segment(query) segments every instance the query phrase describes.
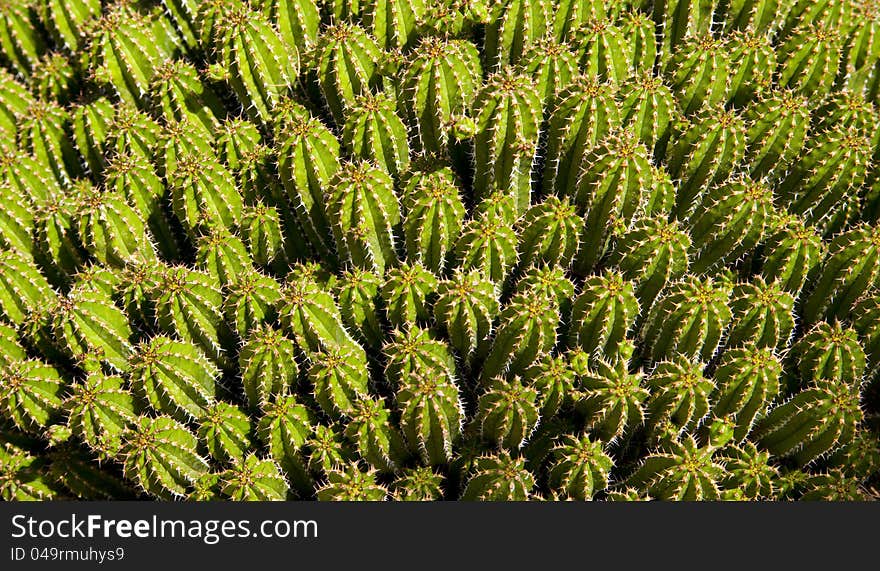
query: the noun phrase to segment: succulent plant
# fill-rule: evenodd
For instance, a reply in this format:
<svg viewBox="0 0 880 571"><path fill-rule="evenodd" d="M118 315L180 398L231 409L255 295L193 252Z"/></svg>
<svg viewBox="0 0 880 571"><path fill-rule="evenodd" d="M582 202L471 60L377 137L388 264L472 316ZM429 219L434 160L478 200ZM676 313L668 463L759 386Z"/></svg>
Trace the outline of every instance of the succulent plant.
<svg viewBox="0 0 880 571"><path fill-rule="evenodd" d="M527 500L535 484L534 476L526 469L524 460L515 458L503 451L495 455L488 455L476 459L465 488L460 499L464 501L522 501Z"/></svg>
<svg viewBox="0 0 880 571"><path fill-rule="evenodd" d="M735 442L742 442L749 433L756 419L763 414L769 404L774 401L780 392L780 378L782 371L782 364L770 349L747 346L726 350L719 360L714 376L716 387L711 396L712 406L712 415L717 418L730 418L734 423L733 438Z"/></svg>
<svg viewBox="0 0 880 571"><path fill-rule="evenodd" d="M757 443L776 456L790 456L802 466L852 440L858 424L863 416L858 389L847 384L819 378L786 401L771 409L764 418L759 421L755 428Z"/></svg>
<svg viewBox="0 0 880 571"><path fill-rule="evenodd" d="M160 415L155 417L141 416L123 434L123 445L119 453L126 477L134 482L145 492L167 499L183 496L191 485L210 468L206 459L198 453L198 439L187 427L169 417Z"/></svg>
<svg viewBox="0 0 880 571"><path fill-rule="evenodd" d="M648 391L643 385L643 376L642 372L629 373L626 359L620 358L613 362L598 361L584 374L580 375L580 391L577 395L576 410L586 418L586 427L602 441L612 441L623 436L641 425L644 420L644 405L649 395Z"/></svg>
<svg viewBox="0 0 880 571"><path fill-rule="evenodd" d="M593 441L587 436L578 437L566 434L552 452L553 462L549 470L550 487L562 497L578 500L592 499L595 494L604 490L608 485L610 472L613 466L613 461L604 451L601 443Z"/></svg>
<svg viewBox="0 0 880 571"><path fill-rule="evenodd" d="M650 393L650 397L645 407L646 424L652 436L657 436L670 429L691 430L698 425L710 412L710 398L716 387L713 378L704 376L702 363L692 361L680 355L659 363L644 380Z"/></svg>
<svg viewBox="0 0 880 571"><path fill-rule="evenodd" d="M123 499L252 500L859 500L877 497L880 340L880 171L878 2L841 0L417 0L0 0L0 497L9 500Z"/></svg>
<svg viewBox="0 0 880 571"><path fill-rule="evenodd" d="M708 360L713 356L732 317L728 302L731 291L730 285L720 280L689 276L671 285L650 310L642 334L649 356L655 360L671 357L676 353Z"/></svg>

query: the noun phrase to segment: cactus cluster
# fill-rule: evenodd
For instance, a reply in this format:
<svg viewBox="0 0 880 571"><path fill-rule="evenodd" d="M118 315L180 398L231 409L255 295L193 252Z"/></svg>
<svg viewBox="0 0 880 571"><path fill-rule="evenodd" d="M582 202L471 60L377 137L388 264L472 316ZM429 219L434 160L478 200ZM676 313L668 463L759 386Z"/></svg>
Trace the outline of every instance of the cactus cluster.
<svg viewBox="0 0 880 571"><path fill-rule="evenodd" d="M870 499L880 495L880 46L876 41L878 0L743 2L516 0L0 0L0 495L4 500L137 498L209 500L640 500Z"/></svg>

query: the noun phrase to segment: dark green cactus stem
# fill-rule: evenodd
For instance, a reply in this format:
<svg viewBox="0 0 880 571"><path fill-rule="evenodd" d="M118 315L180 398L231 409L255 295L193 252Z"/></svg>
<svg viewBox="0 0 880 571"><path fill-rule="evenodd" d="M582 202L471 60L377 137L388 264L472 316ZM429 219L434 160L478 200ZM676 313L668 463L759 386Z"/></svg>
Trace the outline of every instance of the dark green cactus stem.
<svg viewBox="0 0 880 571"><path fill-rule="evenodd" d="M17 361L27 359L27 354L25 349L19 342L17 329L10 325L4 324L0 324L0 367L8 365Z"/></svg>
<svg viewBox="0 0 880 571"><path fill-rule="evenodd" d="M556 329L560 318L559 304L553 295L536 295L534 291L526 290L515 295L499 316L499 325L482 366L481 382L486 382L502 373L520 374L537 358L542 354L550 351L556 343Z"/></svg>
<svg viewBox="0 0 880 571"><path fill-rule="evenodd" d="M328 471L326 483L317 490L317 497L319 501L384 501L388 494L388 490L376 481L376 470L370 469L364 472L357 463L351 462L344 466Z"/></svg>
<svg viewBox="0 0 880 571"><path fill-rule="evenodd" d="M762 416L767 407L779 394L782 365L771 349L747 346L727 350L721 357L714 375L716 388L712 396L712 415L717 418L730 417L735 421L733 437L736 442L742 442L750 432L756 419Z"/></svg>
<svg viewBox="0 0 880 571"><path fill-rule="evenodd" d="M150 294L151 300L155 303L158 327L165 333L178 336L181 340L195 343L218 365L225 367L229 365L224 346L228 342L229 332L222 313L223 296L216 284L216 280L206 273L188 269L182 266L163 268L156 287Z"/></svg>
<svg viewBox="0 0 880 571"><path fill-rule="evenodd" d="M437 277L420 263L402 265L388 270L385 275L385 282L380 292L385 305L387 318L392 327L404 328L417 322L422 323L428 322L431 317L430 305L438 286Z"/></svg>
<svg viewBox="0 0 880 571"><path fill-rule="evenodd" d="M538 398L540 409L540 418L549 420L561 410L563 406L570 404L571 396L576 380L576 374L565 355L552 356L548 354L541 359L523 373L524 380L538 391Z"/></svg>
<svg viewBox="0 0 880 571"><path fill-rule="evenodd" d="M850 313L857 300L865 293L880 283L880 226L860 224L843 233L836 236L829 245L827 258L811 292L803 304L802 313L804 320L808 323L814 323L823 317L845 319Z"/></svg>
<svg viewBox="0 0 880 571"><path fill-rule="evenodd" d="M199 46L198 24L196 20L199 3L194 0L162 0L162 4L166 15L173 25L176 34L186 50L191 52L197 50Z"/></svg>
<svg viewBox="0 0 880 571"><path fill-rule="evenodd" d="M566 197L561 199L550 195L544 201L529 208L517 224L519 239L518 251L519 265L521 269L542 265L568 267L578 247L582 221L575 208Z"/></svg>
<svg viewBox="0 0 880 571"><path fill-rule="evenodd" d="M599 439L605 442L610 442L631 432L644 421L644 405L650 395L643 385L643 374L639 372L633 374L628 371L627 359L621 358L609 363L603 359L597 360L594 366L580 375L580 391L576 393L576 409L584 417L586 428Z"/></svg>
<svg viewBox="0 0 880 571"><path fill-rule="evenodd" d="M689 46L688 42L691 38L701 36L710 30L713 12L716 8L717 2L713 0L665 0L653 4L652 14L655 24L663 29L662 40L660 47L661 62L668 60L674 53L687 50Z"/></svg>
<svg viewBox="0 0 880 571"><path fill-rule="evenodd" d="M582 76L572 80L572 85L558 95L559 104L554 108L549 120L543 178L543 190L545 194L555 193L561 196L570 196L574 194L583 158L590 150L604 139L611 129L619 125L621 121L616 95L617 88L612 84L599 82L594 78Z"/></svg>
<svg viewBox="0 0 880 571"><path fill-rule="evenodd" d="M33 234L35 241L34 259L51 282L55 284L63 284L69 281L69 276L74 274L84 266L86 254L76 235L76 197L59 192L50 196L36 207Z"/></svg>
<svg viewBox="0 0 880 571"><path fill-rule="evenodd" d="M376 40L379 47L385 51L404 50L414 44L418 24L426 17L426 6L424 0L417 0L410 2L399 0L365 0L363 8L363 22L365 27Z"/></svg>
<svg viewBox="0 0 880 571"><path fill-rule="evenodd" d="M652 307L641 335L651 359L658 360L671 357L677 353L693 358L698 357L707 362L714 354L732 315L727 304L731 293L730 284L710 278L700 278L689 276L671 285Z"/></svg>
<svg viewBox="0 0 880 571"><path fill-rule="evenodd" d="M348 112L342 135L345 146L353 156L371 161L385 170L397 181L409 163L409 150L406 127L395 111L395 103L391 97L385 93L373 94L369 92L356 96Z"/></svg>
<svg viewBox="0 0 880 571"><path fill-rule="evenodd" d="M654 437L678 430L693 430L708 414L710 407L709 398L715 387L713 380L703 375L703 364L679 355L668 361L660 362L646 379L646 386L651 394L646 406L647 431Z"/></svg>
<svg viewBox="0 0 880 571"><path fill-rule="evenodd" d="M92 21L99 17L101 12L101 0L74 0L69 2L65 0L42 0L39 7L40 20L44 23L53 41L70 53L75 54L83 47L86 29L91 25Z"/></svg>
<svg viewBox="0 0 880 571"><path fill-rule="evenodd" d="M460 119L470 107L479 84L482 70L477 49L473 44L464 40L448 40L430 36L424 38L412 52L403 68L398 99L403 115L422 150L431 153L442 152L449 144L450 135L454 133L455 121Z"/></svg>
<svg viewBox="0 0 880 571"><path fill-rule="evenodd" d="M76 185L82 189L79 198L79 215L78 234L86 250L102 263L113 266L121 267L135 260L150 261L156 259L156 252L150 235L137 210L131 206L122 194L111 192L101 192L87 184Z"/></svg>
<svg viewBox="0 0 880 571"><path fill-rule="evenodd" d="M538 394L534 388L524 385L520 377L514 375L507 380L499 376L486 383L488 389L479 398L478 411L475 421L484 440L498 447L514 452L522 448L536 427L540 417Z"/></svg>
<svg viewBox="0 0 880 571"><path fill-rule="evenodd" d="M9 140L3 143L3 147L7 148L16 137L16 127L26 113L29 107L34 104L35 98L28 90L26 86L21 84L12 73L3 68L0 72L0 117L0 129Z"/></svg>
<svg viewBox="0 0 880 571"><path fill-rule="evenodd" d="M98 466L94 457L81 451L77 446L70 444L64 444L51 451L48 455L49 464L48 471L48 479L54 484L56 483L65 489L70 491L73 497L89 500L133 499L135 494L131 488L114 474L109 473Z"/></svg>
<svg viewBox="0 0 880 571"><path fill-rule="evenodd" d="M801 152L805 143L810 123L810 111L807 97L789 90L771 90L760 96L756 102L746 107L744 116L748 129L746 135L746 159L751 176L757 179L764 176L778 177L782 175L792 162Z"/></svg>
<svg viewBox="0 0 880 571"><path fill-rule="evenodd" d="M262 324L252 329L239 354L239 365L246 398L251 409L255 410L286 394L295 387L298 373L298 367L295 357L295 344L280 331L269 325Z"/></svg>
<svg viewBox="0 0 880 571"><path fill-rule="evenodd" d="M309 379L313 386L316 400L326 414L333 416L354 414L358 401L368 397L369 375L366 359L362 353L343 348L331 348L325 353L314 354L311 358L312 363L308 371Z"/></svg>
<svg viewBox="0 0 880 571"><path fill-rule="evenodd" d="M221 102L211 88L200 76L198 70L191 64L179 58L165 61L157 70L150 91L150 96L153 109L171 123L189 120L190 125L203 130L206 137L212 138L219 126L219 121L224 112ZM182 0L173 0L173 4Z"/></svg>
<svg viewBox="0 0 880 571"><path fill-rule="evenodd" d="M495 294L494 284L486 279L477 271L464 272L456 271L449 280L441 281L437 289L438 296L433 309L434 317L441 330L445 333L451 344L468 363L490 334L493 321L499 310L499 304Z"/></svg>
<svg viewBox="0 0 880 571"><path fill-rule="evenodd" d="M581 348L593 357L605 356L612 359L618 355L621 345L639 313L639 306L632 283L624 280L619 273L608 271L599 276L592 276L584 282L581 293L574 302L572 310L572 327L569 333L569 346Z"/></svg>
<svg viewBox="0 0 880 571"><path fill-rule="evenodd" d="M484 42L484 53L486 68L500 68L509 64L517 64L524 51L534 42L546 35L549 25L551 6L547 0L532 2L524 0L501 0L491 4Z"/></svg>
<svg viewBox="0 0 880 571"><path fill-rule="evenodd" d="M58 419L62 409L66 383L60 371L53 365L33 359L26 359L11 363L0 369L0 413L5 419L9 420L19 429L25 432L38 434Z"/></svg>
<svg viewBox="0 0 880 571"><path fill-rule="evenodd" d="M362 353L361 348L351 336L343 324L339 309L332 295L321 288L313 279L299 278L288 282L285 287L279 309L282 324L293 336L298 345L307 355L335 348L347 349Z"/></svg>
<svg viewBox="0 0 880 571"><path fill-rule="evenodd" d="M226 296L223 303L223 310L227 324L231 325L241 339L246 339L251 331L265 323L274 320L277 316L277 305L282 298L281 286L272 278L252 270L247 270L236 281L228 285L225 291Z"/></svg>
<svg viewBox="0 0 880 571"><path fill-rule="evenodd" d="M66 185L80 174L80 166L77 154L67 133L71 118L68 110L52 102L36 100L28 109L18 126L18 134L21 147L34 156L37 161L49 168L59 184Z"/></svg>
<svg viewBox="0 0 880 571"><path fill-rule="evenodd" d="M408 456L403 436L395 425L390 422L390 412L382 400L376 400L371 397L366 397L356 402L349 421L345 430L345 437L351 441L361 457L369 464L380 472L397 472L405 462Z"/></svg>
<svg viewBox="0 0 880 571"><path fill-rule="evenodd" d="M857 426L863 417L858 389L846 384L823 379L819 379L787 401L772 409L755 427L756 441L775 456L790 456L801 466L806 465L823 455L852 440Z"/></svg>
<svg viewBox="0 0 880 571"><path fill-rule="evenodd" d="M823 259L825 252L825 245L812 227L807 226L800 216L784 215L771 224L775 229L768 237L764 244L764 256L761 274L766 282L778 282L783 289L795 296L799 294L809 274Z"/></svg>
<svg viewBox="0 0 880 571"><path fill-rule="evenodd" d="M514 457L503 451L496 454L479 457L475 460L465 488L460 499L464 501L523 501L528 500L536 483L534 477L526 468L524 459Z"/></svg>
<svg viewBox="0 0 880 571"><path fill-rule="evenodd" d="M762 239L769 219L774 211L772 190L765 184L752 181L744 176L736 176L706 191L687 223L692 242L692 256L691 272L701 274L737 259L754 248Z"/></svg>
<svg viewBox="0 0 880 571"><path fill-rule="evenodd" d="M356 455L347 445L338 425L323 425L319 424L314 427L313 435L306 440L308 458L307 462L309 470L313 473L324 477L332 471L340 469L346 464L354 460Z"/></svg>
<svg viewBox="0 0 880 571"><path fill-rule="evenodd" d="M71 386L71 393L63 405L68 415L67 424L74 435L81 439L102 458L112 458L117 454L122 444L122 435L125 429L133 425L137 418L140 406L134 395L126 388L123 378L94 373Z"/></svg>
<svg viewBox="0 0 880 571"><path fill-rule="evenodd" d="M319 6L314 0L268 0L263 3L265 13L269 14L270 20L276 22L280 35L288 45L294 45L300 54L304 54L316 44L321 21Z"/></svg>
<svg viewBox="0 0 880 571"><path fill-rule="evenodd" d="M859 334L860 340L872 368L876 370L880 362L880 295L876 294L866 297L856 304L852 312L853 320L853 326Z"/></svg>
<svg viewBox="0 0 880 571"><path fill-rule="evenodd" d="M396 394L396 402L401 414L401 428L411 450L422 458L429 465L445 465L453 459L453 447L460 434L464 415L458 389L451 379L433 375L415 375L405 380Z"/></svg>
<svg viewBox="0 0 880 571"><path fill-rule="evenodd" d="M402 473L395 481L392 486L392 496L395 501L431 501L443 499L443 491L442 487L444 476L427 467L404 469Z"/></svg>
<svg viewBox="0 0 880 571"><path fill-rule="evenodd" d="M256 454L252 453L233 463L233 465L220 475L220 483L224 495L228 496L232 501L283 501L287 499L288 491L288 486L278 465L269 459L261 459Z"/></svg>
<svg viewBox="0 0 880 571"><path fill-rule="evenodd" d="M224 227L215 227L208 230L197 239L196 246L196 268L200 271L204 272L215 278L219 286L223 287L239 281L246 273L255 271L246 247L240 238L234 235Z"/></svg>
<svg viewBox="0 0 880 571"><path fill-rule="evenodd" d="M139 14L123 3L110 12L106 13L90 27L85 63L98 84L109 88L125 103L141 106L146 103L146 97L158 66L172 55L166 51L164 46L151 36L150 23L147 17Z"/></svg>
<svg viewBox="0 0 880 571"><path fill-rule="evenodd" d="M618 238L610 257L610 262L620 270L624 278L634 283L636 296L645 315L657 296L667 283L673 282L684 276L688 267L688 251L691 245L690 236L674 221L668 221L664 215L638 219L633 223L632 228Z"/></svg>
<svg viewBox="0 0 880 571"><path fill-rule="evenodd" d="M104 171L104 190L120 193L135 210L141 220L146 221L146 227L154 241L154 245L158 252L168 259L175 259L179 254L178 239L173 228L171 220L162 204L169 199L167 189L148 158L136 152L115 155Z"/></svg>
<svg viewBox="0 0 880 571"><path fill-rule="evenodd" d="M20 76L28 76L40 56L46 49L46 43L39 29L36 25L36 20L33 16L33 3L4 2L0 7L0 58Z"/></svg>
<svg viewBox="0 0 880 571"><path fill-rule="evenodd" d="M807 332L792 348L792 354L796 360L798 370L803 385L822 380L860 387L866 367L866 356L859 342L857 333L854 329L843 326L839 321L832 324L820 322Z"/></svg>
<svg viewBox="0 0 880 571"><path fill-rule="evenodd" d="M183 421L202 417L215 400L216 388L219 371L198 347L190 343L179 341L160 335L140 345L131 361L132 383L137 393L143 397L157 410Z"/></svg>
<svg viewBox="0 0 880 571"><path fill-rule="evenodd" d="M581 243L575 262L575 271L581 275L587 275L605 252L612 229L618 226L626 228L635 216L642 213L650 214L655 204L654 172L651 167L649 150L636 137L632 131L625 130L612 133L584 159L583 168L576 185L573 201L581 212L585 213L585 228L581 235Z"/></svg>
<svg viewBox="0 0 880 571"><path fill-rule="evenodd" d="M108 137L105 144L105 155L109 156L114 151L121 154L138 152L146 157L154 157L154 152L161 143L162 127L153 118L137 108L133 104L123 103L116 107L115 112L108 126ZM178 141L184 140L190 149L194 143L204 140L193 132L187 121L165 125L169 138L174 134L178 137ZM166 165L165 175L169 177L173 170ZM198 148L199 152L205 151L208 147L206 145Z"/></svg>
<svg viewBox="0 0 880 571"><path fill-rule="evenodd" d="M128 359L132 352L131 339L133 334L126 315L108 299L103 295L87 291L72 290L68 296L59 299L52 311L52 330L59 344L73 357L79 357L92 350L100 351L100 360L118 371L126 371L128 367Z"/></svg>
<svg viewBox="0 0 880 571"><path fill-rule="evenodd" d="M357 340L373 347L380 347L382 343L384 334L376 305L382 281L375 273L357 268L351 268L343 274L337 284L335 293L344 325L354 334Z"/></svg>
<svg viewBox="0 0 880 571"><path fill-rule="evenodd" d="M531 172L533 159L536 152L542 116L541 98L531 77L516 72L515 68L506 67L489 77L477 96L473 112L476 129L474 140L474 185L479 198L484 198L496 190L514 196L517 214L521 214L529 207L531 198Z"/></svg>
<svg viewBox="0 0 880 571"><path fill-rule="evenodd" d="M224 227L231 230L240 222L243 205L243 199L236 187L231 173L217 161L194 154L180 156L169 182L173 210L176 216L181 221L192 238L197 238L200 233L211 227Z"/></svg>
<svg viewBox="0 0 880 571"><path fill-rule="evenodd" d="M623 6L624 2L612 2L606 3L593 0L563 0L555 4L550 15L550 27L555 38L559 41L566 41L571 40L574 33L584 25L594 20L609 18L613 19L618 16L620 11Z"/></svg>
<svg viewBox="0 0 880 571"><path fill-rule="evenodd" d="M536 41L525 51L519 64L527 75L535 79L538 91L542 96L542 103L545 110L545 120L549 115L550 111L556 103L556 95L570 85L579 72L578 67L577 56L567 44L560 43L548 36L544 36Z"/></svg>
<svg viewBox="0 0 880 571"><path fill-rule="evenodd" d="M871 159L871 143L867 136L858 131L835 126L809 140L802 154L776 189L777 194L790 213L802 216L808 224L814 225L826 236L842 229L857 207L857 189L865 179Z"/></svg>
<svg viewBox="0 0 880 571"><path fill-rule="evenodd" d="M265 20L259 12L246 7L227 13L221 27L221 37L219 45L219 56L232 88L250 118L256 122L266 124L271 123L273 110L296 82L299 70L299 54L295 45L287 43L274 26Z"/></svg>
<svg viewBox="0 0 880 571"><path fill-rule="evenodd" d="M344 125L348 107L354 103L357 96L375 89L381 84L379 64L382 60L382 51L373 38L360 26L340 20L324 30L318 41L318 74L321 91L337 125Z"/></svg>
<svg viewBox="0 0 880 571"><path fill-rule="evenodd" d="M724 466L713 457L717 448L710 446L700 447L691 435L689 435L678 441L672 440L667 441L654 453L647 457L637 470L626 479L626 484L644 490L652 497L663 500L694 501L716 501L721 498L719 484L725 475Z"/></svg>
<svg viewBox="0 0 880 571"><path fill-rule="evenodd" d="M656 144L668 139L672 123L676 119L678 112L675 99L671 91L662 78L654 75L647 71L630 78L621 88L621 93L626 94L620 102L621 118L622 124L629 125L631 130L637 135L639 139L649 150L653 150Z"/></svg>
<svg viewBox="0 0 880 571"><path fill-rule="evenodd" d="M596 19L588 22L577 32L572 40L577 48L580 67L587 75L594 76L604 81L618 84L629 76L632 63L629 58L631 49L627 44L628 39L624 36L625 30L610 19Z"/></svg>
<svg viewBox="0 0 880 571"><path fill-rule="evenodd" d="M429 330L416 327L411 327L405 330L396 330L392 333L391 340L384 348L384 352L387 356L387 362L385 372L387 379L396 387L400 387L406 384L411 377L418 376L436 377L445 376L450 382L454 382L456 369L454 357L445 342L435 339Z"/></svg>
<svg viewBox="0 0 880 571"><path fill-rule="evenodd" d="M723 466L727 474L723 479L721 483L724 493L729 494L734 498L742 500L768 500L774 498L776 493L776 481L779 476L778 470L770 461L771 455L767 452L759 450L752 442L745 442L740 445L727 447L718 452L717 457Z"/></svg>
<svg viewBox="0 0 880 571"><path fill-rule="evenodd" d="M5 198L4 203L0 205L0 247L18 252L24 255L30 254L35 248L31 233L34 221L31 201L12 185L0 181L0 192Z"/></svg>
<svg viewBox="0 0 880 571"><path fill-rule="evenodd" d="M790 0L731 0L725 8L724 21L724 30L738 29L742 30L751 29L770 34L781 28L789 9L794 2Z"/></svg>
<svg viewBox="0 0 880 571"><path fill-rule="evenodd" d="M727 335L727 346L735 347L753 343L759 348L782 349L788 344L795 327L794 314L794 297L788 292L784 290L778 281L767 283L758 275L750 282L737 284L733 289L729 306L733 315Z"/></svg>
<svg viewBox="0 0 880 571"><path fill-rule="evenodd" d="M279 172L283 186L296 213L296 217L313 247L325 260L334 260L333 247L324 199L324 194L332 178L339 168L340 144L331 131L318 119L310 116L305 109L301 108L298 115L288 124L283 127L279 152Z"/></svg>
<svg viewBox="0 0 880 571"><path fill-rule="evenodd" d="M0 497L5 501L39 501L56 499L59 494L57 487L52 485L45 476L46 470L46 462L44 458L33 455L9 442L3 442L0 447Z"/></svg>
<svg viewBox="0 0 880 571"><path fill-rule="evenodd" d="M664 69L664 73L683 113L689 116L702 107L711 107L726 101L731 68L730 51L726 41L717 39L707 33L688 37L683 43L680 50L667 60ZM692 4L690 0L678 0ZM706 0L695 0L704 4Z"/></svg>
<svg viewBox="0 0 880 571"><path fill-rule="evenodd" d="M125 431L123 436L124 444L120 452L126 478L136 483L141 489L150 494L163 499L172 499L182 497L196 480L210 469L208 463L198 452L198 438L183 425L169 417L160 415L156 417L144 416L139 417L133 427Z"/></svg>
<svg viewBox="0 0 880 571"><path fill-rule="evenodd" d="M584 501L592 499L596 493L603 491L608 487L610 472L614 465L612 458L605 453L601 442L591 440L587 435L579 437L571 435L564 435L553 449L551 454L553 459L548 474L550 489L561 498Z"/></svg>
<svg viewBox="0 0 880 571"><path fill-rule="evenodd" d="M676 197L674 214L680 220L686 218L698 202L704 190L725 180L745 154L746 128L744 121L734 111L726 109L722 106L706 107L686 124L683 131L669 150L668 159L666 166L671 177L680 180Z"/></svg>
<svg viewBox="0 0 880 571"><path fill-rule="evenodd" d="M529 294L535 297L548 297L555 300L558 306L561 319L568 323L571 310L571 301L574 297L575 291L575 285L563 269L555 266L541 266L531 268L517 281L513 294ZM565 333L560 329L559 334Z"/></svg>
<svg viewBox="0 0 880 571"><path fill-rule="evenodd" d="M304 405L300 404L292 394L277 398L275 402L266 404L262 409L262 414L257 427L257 434L268 450L270 457L278 463L295 484L302 483L302 478L309 479L303 470L301 453L306 442L312 433L314 421L310 412ZM301 482L295 482L298 476Z"/></svg>
<svg viewBox="0 0 880 571"><path fill-rule="evenodd" d="M787 41L778 48L780 56L777 70L779 86L787 87L807 95L816 94L821 97L829 92L837 75L842 41L839 31L820 22L799 25Z"/></svg>
<svg viewBox="0 0 880 571"><path fill-rule="evenodd" d="M454 254L456 269L462 271L477 270L498 286L505 280L517 262L517 237L512 225L488 212L466 223L455 246Z"/></svg>
<svg viewBox="0 0 880 571"><path fill-rule="evenodd" d="M0 313L6 320L16 324L22 323L32 311L45 306L55 297L52 287L46 279L40 272L30 257L14 250L0 250Z"/></svg>
<svg viewBox="0 0 880 571"><path fill-rule="evenodd" d="M777 59L771 39L764 33L751 30L733 32L728 45L730 52L730 67L732 73L729 79L728 92L728 99L737 106L744 106L760 94L772 88L772 75L777 66Z"/></svg>
<svg viewBox="0 0 880 571"><path fill-rule="evenodd" d="M394 191L392 178L384 171L369 162L352 162L343 166L330 182L327 194L327 212L340 258L356 266L382 274L386 268L397 264L396 244L397 240L395 229L401 222L399 201Z"/></svg>
<svg viewBox="0 0 880 571"><path fill-rule="evenodd" d="M237 406L221 401L217 401L207 408L198 420L198 437L205 445L211 457L222 463L234 462L240 462L252 447L251 437L253 430L249 417Z"/></svg>
<svg viewBox="0 0 880 571"><path fill-rule="evenodd" d="M70 97L72 91L76 89L79 79L70 61L66 56L56 52L48 52L39 59L32 71L30 79L30 85L32 92L40 98L46 100L51 100L66 103Z"/></svg>
<svg viewBox="0 0 880 571"><path fill-rule="evenodd" d="M449 254L464 222L466 211L461 199L454 174L448 167L428 173L415 173L407 182L403 191L402 206L405 213L403 224L407 257L411 260L418 260L428 269L440 275L446 267Z"/></svg>

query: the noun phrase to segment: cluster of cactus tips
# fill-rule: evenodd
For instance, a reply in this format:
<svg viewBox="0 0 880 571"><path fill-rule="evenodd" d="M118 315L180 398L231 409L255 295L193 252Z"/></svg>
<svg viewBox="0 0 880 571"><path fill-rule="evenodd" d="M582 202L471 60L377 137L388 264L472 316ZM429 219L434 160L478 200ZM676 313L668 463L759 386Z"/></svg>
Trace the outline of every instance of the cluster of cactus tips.
<svg viewBox="0 0 880 571"><path fill-rule="evenodd" d="M880 6L876 0L800 0L789 2L502 0L0 0L0 495L1 499L378 500L864 500L880 498Z"/></svg>

